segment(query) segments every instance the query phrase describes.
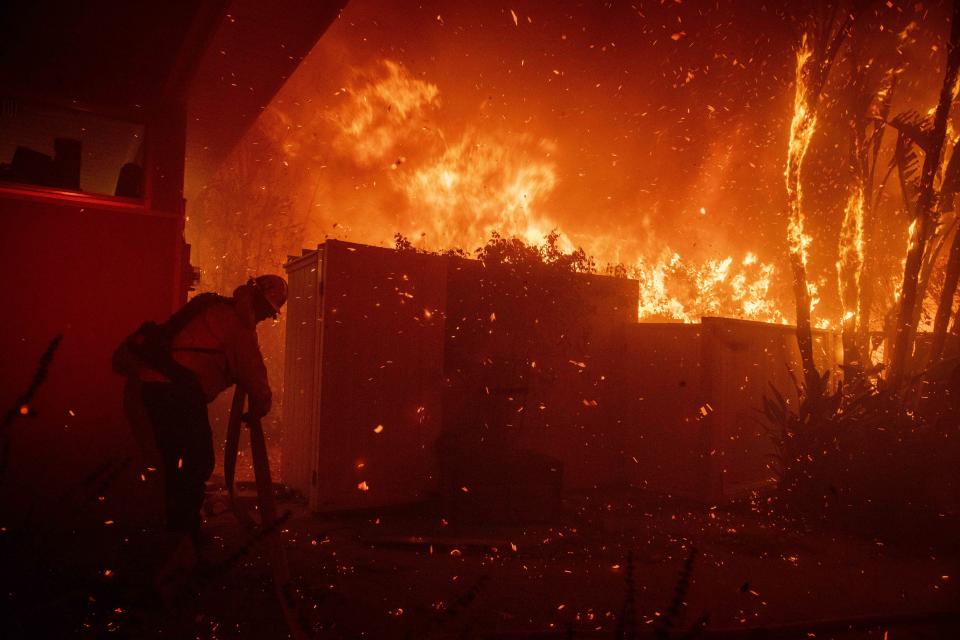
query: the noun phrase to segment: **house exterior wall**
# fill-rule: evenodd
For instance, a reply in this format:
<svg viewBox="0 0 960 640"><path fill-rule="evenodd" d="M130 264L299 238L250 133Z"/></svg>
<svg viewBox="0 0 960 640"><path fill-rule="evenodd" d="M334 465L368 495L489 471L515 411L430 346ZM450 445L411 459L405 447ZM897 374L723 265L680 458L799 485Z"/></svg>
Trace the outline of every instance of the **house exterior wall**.
<svg viewBox="0 0 960 640"><path fill-rule="evenodd" d="M629 326L626 330L621 355L621 388L627 397L628 409L624 417L621 432L623 440L622 456L626 483L646 489L679 496L698 498L710 492L710 469L712 465L709 426L702 411L710 401L708 394L707 369L704 365L702 330L701 325L668 323L645 323Z"/></svg>

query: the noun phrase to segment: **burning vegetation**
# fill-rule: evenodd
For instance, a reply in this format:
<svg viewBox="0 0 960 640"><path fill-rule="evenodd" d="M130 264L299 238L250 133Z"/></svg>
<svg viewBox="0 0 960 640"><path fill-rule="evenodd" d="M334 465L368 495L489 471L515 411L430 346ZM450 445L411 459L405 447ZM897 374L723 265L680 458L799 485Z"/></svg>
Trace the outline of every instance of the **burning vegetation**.
<svg viewBox="0 0 960 640"><path fill-rule="evenodd" d="M751 376L769 376L762 410L737 421L761 420L774 449L769 470L777 490L752 494L751 511L808 527L826 517L839 526L894 535L901 525L879 515L899 509L935 528L952 508L956 484L937 485L957 458L957 281L960 279L960 237L953 199L960 183L960 156L951 107L956 98L959 20L945 4L855 2L755 9L725 3L693 9L692 2L568 8L565 15L530 8L443 7L402 16L387 6L359 3L345 14L264 112L245 140L193 205L190 233L214 289L329 238L389 247L392 238L397 251L480 259L487 277L505 265L524 292L533 272L605 274L633 279L639 288L636 318L641 323L699 323L705 316L794 325L798 357L788 373L790 384L773 385L772 374L751 370L738 393L746 396ZM490 444L468 446L456 465L465 478L478 452ZM631 575L618 638L633 624ZM824 340L835 333L843 356L824 361ZM476 320L484 333L510 306ZM701 402L695 420L708 419L716 409ZM920 482L920 495L908 495L902 488ZM403 34L387 27L397 21L410 26ZM377 489L360 479L358 489L366 495ZM566 304L566 314L581 314L576 303Z"/></svg>
<svg viewBox="0 0 960 640"><path fill-rule="evenodd" d="M399 232L423 250L474 249L496 234L538 245L553 231L564 250L583 249L603 271L626 275L640 281L639 320L694 322L711 315L798 325L802 346L809 326L844 332L849 362L878 362L895 352L870 336L894 330L890 312L902 283L903 265L890 256L911 223L902 216L922 141L906 133L907 117L933 91L933 78L919 70L946 48L943 31L932 28L942 9L892 5L771 13L771 27L794 35L774 44L769 35L756 38L744 52L732 37L746 26L731 22L720 35L705 36L714 13L694 19L680 7L634 8L605 20L630 19L677 70L648 86L636 86L645 63L632 68L616 39L624 30L607 22L594 28L572 28L516 10L502 12L502 24L484 26L476 47L459 47L459 33L479 17L471 10L441 12L410 31L431 33L431 45L421 52L391 41L372 7L358 7L321 41L193 207L190 229L209 284L219 289L239 274L281 262L286 254L329 237L383 245ZM578 71L545 57L530 55L527 40L555 37L560 51L583 51L587 61ZM915 304L923 321L942 292L931 248L923 293ZM929 233L932 247L953 234L950 209ZM472 84L456 67L461 58L468 69L483 69ZM714 40L716 53L694 59L692 52ZM486 39L503 40L495 56L485 53ZM781 110L782 98L792 97L792 110ZM734 101L735 91L746 91L747 101ZM777 150L779 137L787 151L786 161ZM593 86L583 81L595 71Z"/></svg>
<svg viewBox="0 0 960 640"><path fill-rule="evenodd" d="M162 493L163 470L129 454L104 462L59 500L99 519L82 546L106 550L78 560L58 531L0 525L0 544L27 586L4 582L20 635L27 638L49 610L69 601L55 631L226 637L614 637L873 637L893 630L949 637L958 629L955 538L960 534L960 214L955 201L960 187L960 2L567 2L477 3L358 0L347 6L187 207L186 232L203 291L228 292L253 274L286 273L288 304L258 335L276 407L259 425L239 388L229 421L213 409L213 433L226 430L227 452L204 503L204 554L194 573L169 566L155 532L134 525L107 495L128 474L140 492ZM18 425L44 411L42 386L57 376L58 336L0 429L0 484ZM252 465L240 443L241 421L253 424ZM239 62L229 84L242 91L246 71ZM260 517L246 515L256 489ZM65 596L48 575L70 584Z"/></svg>
<svg viewBox="0 0 960 640"><path fill-rule="evenodd" d="M385 6L359 5L345 14L273 101L227 165L194 205L192 233L212 287L329 238L389 246L422 252L554 265L637 280L639 322L697 323L708 315L795 326L800 358L793 394L769 393L764 419L780 454L772 469L810 515L821 497L858 486L856 501L879 498L864 470L886 455L876 446L889 428L919 458L937 437L955 439L951 373L955 368L960 244L953 201L960 170L951 106L956 97L956 49L949 6L889 2L762 8L758 19L731 5L697 9L680 2L569 10L564 18L530 8L453 8L401 17ZM817 365L814 333L835 331L843 344L842 361ZM829 450L866 452L862 461L831 467ZM238 229L262 238L253 243L225 237ZM409 36L385 28L393 18L410 25ZM281 217L259 214L279 197ZM263 233L259 221L287 226Z"/></svg>
<svg viewBox="0 0 960 640"><path fill-rule="evenodd" d="M554 264L562 255L575 270L631 278L639 283L637 321L695 323L710 315L795 326L801 365L794 373L799 407L786 401L768 417L780 447L796 429L791 421L847 425L867 397L874 415L926 428L950 414L949 372L957 352L957 281L960 277L960 246L954 202L960 168L951 108L956 96L955 24L946 5L860 3L762 9L760 19L730 5L694 10L680 2L571 10L564 19L529 8L453 8L401 17L387 7L360 4L347 13L310 55L195 204L190 228L209 284L215 288L327 238L388 246L395 235L400 249L481 257L506 247L530 260ZM843 343L842 361L818 366L813 350L816 331L837 332ZM811 445L781 458L782 474L793 460L815 455ZM392 18L411 26L399 36L384 26Z"/></svg>

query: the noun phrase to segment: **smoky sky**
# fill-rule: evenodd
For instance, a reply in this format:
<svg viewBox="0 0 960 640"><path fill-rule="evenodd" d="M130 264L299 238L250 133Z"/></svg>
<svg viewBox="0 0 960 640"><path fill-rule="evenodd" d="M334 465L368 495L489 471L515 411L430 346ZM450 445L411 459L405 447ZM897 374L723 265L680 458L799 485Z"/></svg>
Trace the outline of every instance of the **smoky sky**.
<svg viewBox="0 0 960 640"><path fill-rule="evenodd" d="M531 212L588 250L603 246L604 258L632 260L668 247L699 261L752 251L786 272L786 211L783 171L793 105L797 50L801 35L831 10L820 2L685 1L629 2L415 2L352 0L268 108L289 130L310 131L297 137L295 158L313 199L308 241L339 234L364 242L388 242L395 231L410 233L423 229L428 245L436 229L416 222L419 204L395 185L396 171L417 171L437 155L436 144L449 151L468 136L487 135L492 144L515 146L518 162L542 163L553 171L551 183L540 191ZM877 68L899 61L903 77L893 110L931 107L943 69L942 41L948 28L942 3L875 2L842 7L837 13L858 12L850 40L859 42L862 57ZM438 99L410 118L408 132L385 162L359 163L347 159L329 122L358 78L386 61L400 65L408 76L436 88ZM812 272L829 281L849 175L845 79L849 56L845 48L838 58L824 97L823 113L807 159L806 212L814 239ZM910 38L899 42L892 38L911 24Z"/></svg>

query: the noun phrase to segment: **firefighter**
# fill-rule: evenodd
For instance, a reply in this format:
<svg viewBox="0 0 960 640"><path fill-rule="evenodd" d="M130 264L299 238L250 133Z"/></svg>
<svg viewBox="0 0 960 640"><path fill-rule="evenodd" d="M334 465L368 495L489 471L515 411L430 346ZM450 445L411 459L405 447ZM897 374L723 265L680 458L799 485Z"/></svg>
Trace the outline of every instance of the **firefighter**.
<svg viewBox="0 0 960 640"><path fill-rule="evenodd" d="M199 540L205 485L215 465L211 431L206 405L232 384L237 383L249 394L248 417L261 418L271 409L271 391L256 332L256 324L268 318L275 318L287 299L287 282L278 275L262 275L237 288L229 298L210 293L196 296L162 325L147 322L125 340L114 356L114 369L128 377L128 413L135 424L137 414L150 433L163 470L166 525L171 532L189 537L196 546Z"/></svg>

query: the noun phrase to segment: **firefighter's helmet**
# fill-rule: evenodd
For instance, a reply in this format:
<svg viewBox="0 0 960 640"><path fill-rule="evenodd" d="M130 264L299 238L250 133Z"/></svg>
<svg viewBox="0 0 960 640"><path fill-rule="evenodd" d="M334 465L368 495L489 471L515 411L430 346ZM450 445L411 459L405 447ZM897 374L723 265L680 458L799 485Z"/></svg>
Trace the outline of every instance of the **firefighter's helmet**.
<svg viewBox="0 0 960 640"><path fill-rule="evenodd" d="M277 275L269 274L259 276L254 279L254 286L277 314L286 301L288 296L288 285L284 278Z"/></svg>

